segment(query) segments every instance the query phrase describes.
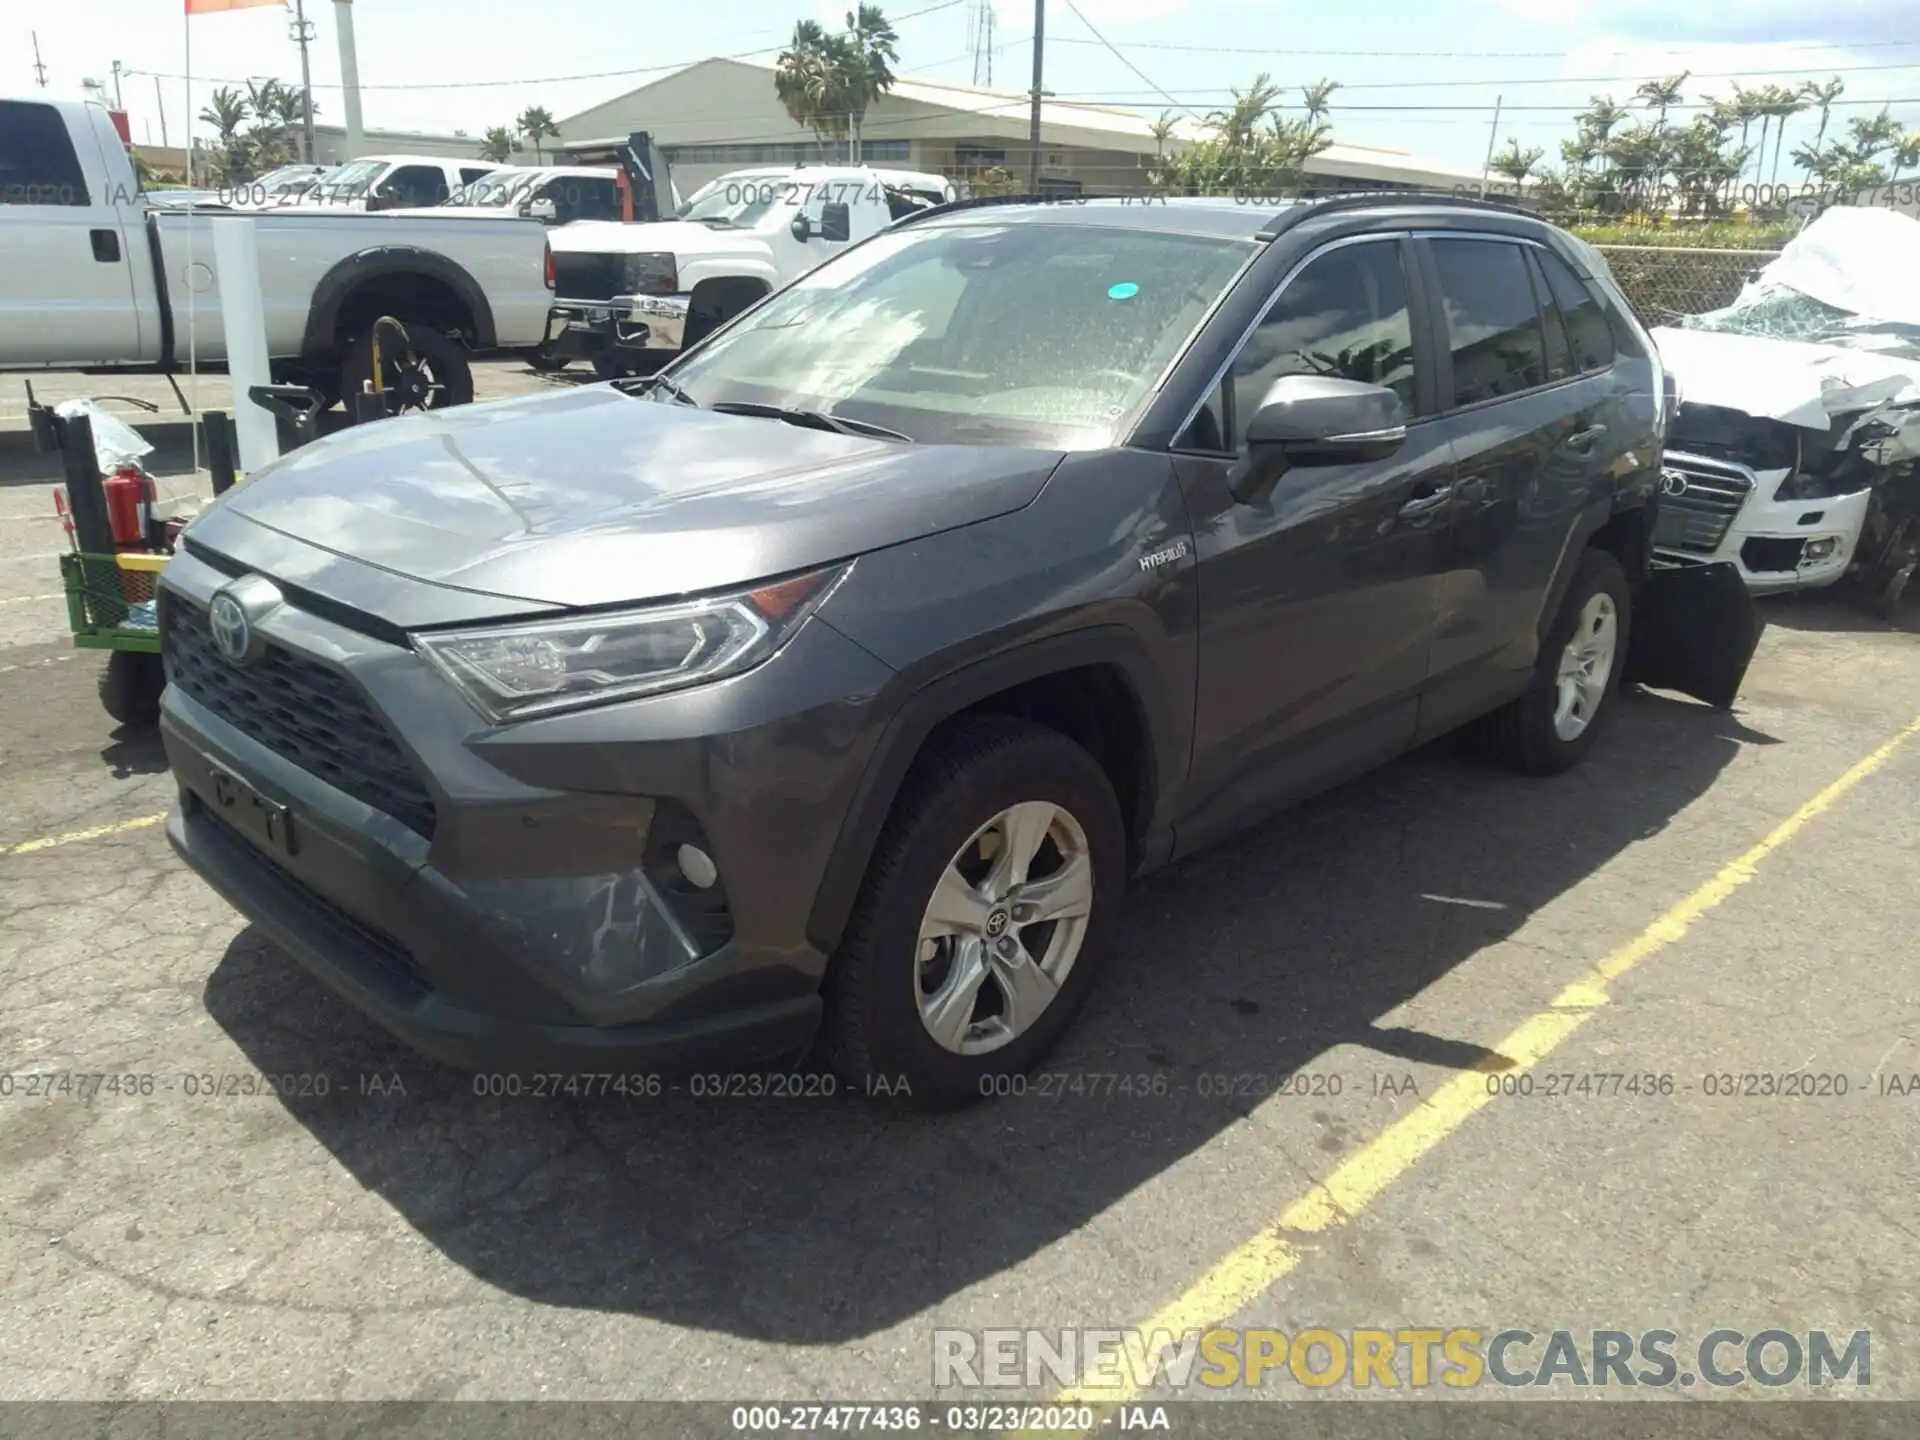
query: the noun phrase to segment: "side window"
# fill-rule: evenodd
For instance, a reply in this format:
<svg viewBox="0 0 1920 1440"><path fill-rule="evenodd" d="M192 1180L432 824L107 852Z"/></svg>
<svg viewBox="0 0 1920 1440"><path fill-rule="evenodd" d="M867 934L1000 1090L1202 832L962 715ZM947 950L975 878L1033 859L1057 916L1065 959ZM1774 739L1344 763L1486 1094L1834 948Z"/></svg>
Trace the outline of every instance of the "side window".
<svg viewBox="0 0 1920 1440"><path fill-rule="evenodd" d="M463 185L470 184L488 174L492 173L489 169L483 168L463 167L459 172L460 180Z"/></svg>
<svg viewBox="0 0 1920 1440"><path fill-rule="evenodd" d="M1542 256L1540 251L1528 248L1529 270L1536 302L1543 318L1545 329L1547 374L1550 382L1568 378L1579 372L1573 365L1565 321L1560 309L1551 294L1540 263Z"/></svg>
<svg viewBox="0 0 1920 1440"><path fill-rule="evenodd" d="M448 193L443 172L433 167L416 165L398 167L381 188L405 206L418 207L437 205L446 199Z"/></svg>
<svg viewBox="0 0 1920 1440"><path fill-rule="evenodd" d="M1582 374L1607 368L1613 364L1615 348L1612 330L1601 304L1585 283L1556 255L1542 251L1538 256L1553 297L1565 318L1575 366Z"/></svg>
<svg viewBox="0 0 1920 1440"><path fill-rule="evenodd" d="M1227 381L1232 427L1227 448L1239 450L1253 415L1273 382L1290 375L1332 376L1387 386L1399 393L1410 414L1415 410L1413 343L1398 241L1385 240L1339 247L1314 259L1285 287L1234 362Z"/></svg>
<svg viewBox="0 0 1920 1440"><path fill-rule="evenodd" d="M589 178L575 183L581 195L580 218L607 220L616 220L620 219L616 183L610 179Z"/></svg>
<svg viewBox="0 0 1920 1440"><path fill-rule="evenodd" d="M1492 241L1436 239L1430 241L1448 325L1454 375L1452 404L1457 407L1517 393L1546 383L1546 366L1541 318L1535 303L1525 252L1519 245Z"/></svg>
<svg viewBox="0 0 1920 1440"><path fill-rule="evenodd" d="M0 102L0 205L87 206L91 200L74 148L58 112L48 105L20 102Z"/></svg>

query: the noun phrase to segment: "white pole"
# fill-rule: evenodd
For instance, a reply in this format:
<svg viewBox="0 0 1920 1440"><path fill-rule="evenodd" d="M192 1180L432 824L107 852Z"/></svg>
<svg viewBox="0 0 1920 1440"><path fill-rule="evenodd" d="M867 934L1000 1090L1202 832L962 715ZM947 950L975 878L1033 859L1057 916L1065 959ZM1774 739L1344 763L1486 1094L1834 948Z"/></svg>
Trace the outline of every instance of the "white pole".
<svg viewBox="0 0 1920 1440"><path fill-rule="evenodd" d="M346 152L342 159L350 160L358 157L365 147L353 20L352 0L335 0L336 23L343 93L344 120L346 132Z"/></svg>
<svg viewBox="0 0 1920 1440"><path fill-rule="evenodd" d="M253 473L279 456L278 431L273 415L248 399L249 387L271 383L255 218L247 215L216 216L211 220L217 287L226 342L227 364L232 386L232 410L237 434L239 467L243 473Z"/></svg>
<svg viewBox="0 0 1920 1440"><path fill-rule="evenodd" d="M1497 97L1490 133L1488 149L1481 179L1479 193L1480 198L1485 198L1492 161L1497 140L1502 101L1502 97Z"/></svg>
<svg viewBox="0 0 1920 1440"><path fill-rule="evenodd" d="M182 280L188 306L189 368L188 372L190 421L193 467L197 475L200 468L200 427L197 384L197 296L194 286L196 271L194 255L195 219L190 208L184 217L185 239L185 271ZM190 11L185 17L184 87L187 116L185 132L187 183L189 190L195 187L193 130L191 41L192 27Z"/></svg>

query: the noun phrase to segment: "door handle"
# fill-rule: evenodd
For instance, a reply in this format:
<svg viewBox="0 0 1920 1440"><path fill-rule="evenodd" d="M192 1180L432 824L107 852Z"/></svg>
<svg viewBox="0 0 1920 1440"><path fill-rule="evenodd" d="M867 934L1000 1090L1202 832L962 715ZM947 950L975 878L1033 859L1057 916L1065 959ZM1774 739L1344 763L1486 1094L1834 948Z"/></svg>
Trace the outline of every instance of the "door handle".
<svg viewBox="0 0 1920 1440"><path fill-rule="evenodd" d="M1433 488L1408 500L1398 510L1398 515L1403 518L1415 518L1432 513L1447 503L1455 493L1455 487L1451 482Z"/></svg>
<svg viewBox="0 0 1920 1440"><path fill-rule="evenodd" d="M1607 428L1604 424L1595 424L1587 428L1569 435L1564 443L1567 449L1578 454L1590 453L1597 441L1606 434Z"/></svg>
<svg viewBox="0 0 1920 1440"><path fill-rule="evenodd" d="M121 250L118 232L111 229L92 229L89 233L93 257L97 261L104 263L118 263L121 259Z"/></svg>

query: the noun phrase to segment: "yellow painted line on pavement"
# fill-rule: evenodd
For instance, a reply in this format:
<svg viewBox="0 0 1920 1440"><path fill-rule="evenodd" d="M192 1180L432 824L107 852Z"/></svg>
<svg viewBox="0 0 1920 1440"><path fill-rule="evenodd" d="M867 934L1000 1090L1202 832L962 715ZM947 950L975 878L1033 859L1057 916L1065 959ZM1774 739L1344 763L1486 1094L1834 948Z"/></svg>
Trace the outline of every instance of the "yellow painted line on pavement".
<svg viewBox="0 0 1920 1440"><path fill-rule="evenodd" d="M0 845L0 857L20 855L58 847L101 839L158 825L164 821L166 815L162 813L8 845Z"/></svg>
<svg viewBox="0 0 1920 1440"><path fill-rule="evenodd" d="M1885 763L1920 731L1918 718L1811 798L1758 843L1721 867L1717 873L1555 997L1548 1008L1528 1018L1495 1045L1485 1063L1461 1073L1339 1165L1326 1179L1289 1204L1270 1225L1221 1258L1176 1299L1138 1327L1149 1338L1161 1333L1171 1338L1220 1326L1296 1269L1307 1253L1302 1243L1352 1220L1420 1159L1491 1101L1485 1075L1526 1073L1610 1001L1609 986L1649 958L1683 939L1694 924L1755 877L1758 866ZM1059 1395L1059 1404L1096 1405L1100 1419L1139 1395L1132 1376L1123 1376L1119 1385L1077 1386Z"/></svg>
<svg viewBox="0 0 1920 1440"><path fill-rule="evenodd" d="M6 605L54 600L65 598L65 592L52 592L45 594L0 598L0 605Z"/></svg>

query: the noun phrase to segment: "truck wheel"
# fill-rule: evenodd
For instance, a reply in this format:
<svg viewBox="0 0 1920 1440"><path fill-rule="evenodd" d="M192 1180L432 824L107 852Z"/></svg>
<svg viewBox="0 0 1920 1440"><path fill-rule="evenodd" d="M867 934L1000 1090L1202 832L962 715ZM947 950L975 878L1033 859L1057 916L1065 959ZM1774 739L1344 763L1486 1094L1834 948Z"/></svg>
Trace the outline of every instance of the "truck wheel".
<svg viewBox="0 0 1920 1440"><path fill-rule="evenodd" d="M570 357L550 355L544 352L537 352L527 357L527 363L530 368L539 373L558 373L564 371L570 363Z"/></svg>
<svg viewBox="0 0 1920 1440"><path fill-rule="evenodd" d="M98 694L102 705L111 718L121 725L145 727L155 724L158 718L160 698L166 682L162 660L158 654L129 651L112 651L98 678Z"/></svg>
<svg viewBox="0 0 1920 1440"><path fill-rule="evenodd" d="M1032 1066L1057 1042L1093 983L1103 942L1122 899L1126 846L1121 810L1104 771L1086 751L1055 731L1007 717L983 717L962 727L919 765L884 827L852 917L828 973L821 1051L839 1075L868 1094L889 1093L923 1108L947 1108L1007 1090L1008 1078Z"/></svg>
<svg viewBox="0 0 1920 1440"><path fill-rule="evenodd" d="M622 361L612 356L597 354L591 357L591 366L596 377L603 381L624 378L633 373L630 367Z"/></svg>
<svg viewBox="0 0 1920 1440"><path fill-rule="evenodd" d="M403 392L402 411L441 409L473 402L474 382L467 350L449 337L418 322L408 324L408 343L402 348L391 335L381 342L386 386ZM351 397L362 393L372 378L372 338L370 333L352 341L341 367L341 391L351 407Z"/></svg>
<svg viewBox="0 0 1920 1440"><path fill-rule="evenodd" d="M1570 769L1590 750L1618 689L1630 639L1631 599L1625 573L1613 554L1590 549L1581 556L1562 604L1544 639L1527 691L1519 698L1480 720L1469 734L1477 749L1489 758L1529 775L1552 775Z"/></svg>

